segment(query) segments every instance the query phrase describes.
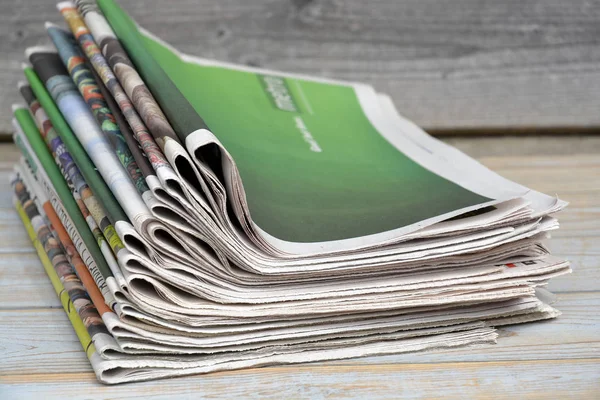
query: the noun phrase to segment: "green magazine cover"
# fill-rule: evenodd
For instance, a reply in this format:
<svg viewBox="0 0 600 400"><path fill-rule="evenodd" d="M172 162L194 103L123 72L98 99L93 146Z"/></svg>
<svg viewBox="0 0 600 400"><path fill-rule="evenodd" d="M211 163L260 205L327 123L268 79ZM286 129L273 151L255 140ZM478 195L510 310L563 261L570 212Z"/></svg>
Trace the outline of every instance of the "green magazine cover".
<svg viewBox="0 0 600 400"><path fill-rule="evenodd" d="M187 143L191 135L207 126L233 158L242 182L249 213L258 230L273 244L333 242L349 248L369 242L376 243L431 224L508 199L489 197L466 188L415 161L415 157L392 143L377 125L376 111L370 110L368 89L324 80L295 78L276 74L254 72L243 68L193 61L137 27L113 0L100 0L98 4L179 135ZM355 238L372 238L357 242Z"/></svg>

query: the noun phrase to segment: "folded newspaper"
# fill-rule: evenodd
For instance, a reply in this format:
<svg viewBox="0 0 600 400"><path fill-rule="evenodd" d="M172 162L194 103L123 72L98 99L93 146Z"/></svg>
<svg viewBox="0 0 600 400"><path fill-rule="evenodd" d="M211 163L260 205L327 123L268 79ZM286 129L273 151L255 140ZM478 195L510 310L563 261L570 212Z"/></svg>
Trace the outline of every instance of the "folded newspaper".
<svg viewBox="0 0 600 400"><path fill-rule="evenodd" d="M552 295L543 288L550 278L570 272L569 263L550 254L544 243L558 223L550 214L560 211L567 203L504 179L459 151L431 137L397 112L390 98L367 85L246 67L184 55L135 24L113 0L59 2L64 25L45 24L52 46L26 49L25 80L18 86L25 102L14 106L14 138L23 155L12 178L15 206L99 381L110 384L251 367L408 352L494 343L497 337L494 327L557 317Z"/></svg>

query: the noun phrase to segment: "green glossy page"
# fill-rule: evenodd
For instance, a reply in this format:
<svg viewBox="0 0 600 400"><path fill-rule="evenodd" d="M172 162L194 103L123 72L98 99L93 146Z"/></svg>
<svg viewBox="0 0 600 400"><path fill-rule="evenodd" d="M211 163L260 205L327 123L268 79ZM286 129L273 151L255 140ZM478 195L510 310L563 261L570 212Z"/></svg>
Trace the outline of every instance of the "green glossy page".
<svg viewBox="0 0 600 400"><path fill-rule="evenodd" d="M242 179L251 215L255 223L270 235L289 242L320 242L354 238L397 229L456 210L483 204L491 200L468 190L424 168L388 142L375 128L365 113L354 88L346 85L260 74L248 71L186 62L171 49L148 35L140 34L122 10L111 0L99 0L99 4L150 88L153 80L161 79L161 85L169 85L160 75L144 67L149 57L162 68L173 84L234 158ZM168 110L172 105L163 96L160 106ZM170 96L177 97L177 92L170 90Z"/></svg>

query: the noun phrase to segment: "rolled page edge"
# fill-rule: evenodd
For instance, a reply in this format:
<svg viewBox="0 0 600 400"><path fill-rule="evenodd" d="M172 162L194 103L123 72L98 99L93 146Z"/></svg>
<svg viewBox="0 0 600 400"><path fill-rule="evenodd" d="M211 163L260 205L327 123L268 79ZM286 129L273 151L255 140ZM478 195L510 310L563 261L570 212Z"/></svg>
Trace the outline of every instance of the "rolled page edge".
<svg viewBox="0 0 600 400"><path fill-rule="evenodd" d="M56 8L60 11L67 8L76 8L76 6L73 2L67 1L63 1L56 4Z"/></svg>
<svg viewBox="0 0 600 400"><path fill-rule="evenodd" d="M31 55L39 52L40 53L57 53L56 49L52 46L48 45L36 45L38 46L27 47L24 53L26 58L28 61Z"/></svg>
<svg viewBox="0 0 600 400"><path fill-rule="evenodd" d="M17 111L22 109L27 110L27 107L21 104L17 103L13 103L11 106L11 109L13 113Z"/></svg>
<svg viewBox="0 0 600 400"><path fill-rule="evenodd" d="M67 31L65 28L54 23L49 21L46 21L44 24L45 29L47 30L51 28L53 28L58 29L63 31Z"/></svg>

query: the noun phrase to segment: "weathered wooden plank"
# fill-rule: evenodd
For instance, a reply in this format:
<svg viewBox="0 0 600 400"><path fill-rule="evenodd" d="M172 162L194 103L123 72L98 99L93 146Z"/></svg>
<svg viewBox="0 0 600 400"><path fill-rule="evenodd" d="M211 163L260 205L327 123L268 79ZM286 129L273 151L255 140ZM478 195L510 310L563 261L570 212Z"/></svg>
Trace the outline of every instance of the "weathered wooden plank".
<svg viewBox="0 0 600 400"><path fill-rule="evenodd" d="M221 1L151 1L120 0L124 7L139 23L184 52L227 61L301 73L367 82L392 96L400 112L423 126L442 130L545 128L587 129L600 127L600 116L597 112L600 105L600 47L597 42L600 8L597 0L516 0L502 1L456 0L445 2L430 0L374 0L367 2L357 0ZM28 0L8 3L0 17L0 52L5 56L0 60L1 92L7 94L0 99L0 131L8 131L10 103L20 100L14 83L21 78L20 65L25 47L46 42L43 21L62 22L51 1Z"/></svg>
<svg viewBox="0 0 600 400"><path fill-rule="evenodd" d="M585 292L583 293L561 294L556 305L564 314L554 320L506 327L501 329L501 337L496 345L465 349L459 349L348 360L334 361L327 363L332 365L371 364L476 362L489 361L524 360L550 360L600 357L600 316L597 312L600 302L600 292ZM58 309L35 309L33 310L8 310L0 311L0 322L4 328L0 333L0 357L3 361L0 367L0 375L42 374L51 371L55 373L71 373L85 371L90 371L90 366L63 311Z"/></svg>
<svg viewBox="0 0 600 400"><path fill-rule="evenodd" d="M1 391L8 398L31 399L63 399L66 393L83 395L88 399L120 398L125 399L220 398L278 399L285 398L400 398L415 399L440 397L452 399L477 398L563 398L594 399L600 390L600 371L598 359L585 360L517 362L421 364L373 365L357 365L347 366L318 364L289 367L271 367L229 372L120 386L103 386L96 382L93 373L19 375L0 376Z"/></svg>
<svg viewBox="0 0 600 400"><path fill-rule="evenodd" d="M79 341L63 309L53 309L7 310L0 311L3 329L0 333L0 346L2 365L0 369L0 375L20 371L59 372L91 371L91 368Z"/></svg>
<svg viewBox="0 0 600 400"><path fill-rule="evenodd" d="M570 274L564 275L554 279L551 279L548 285L548 289L555 293L598 290L598 282L600 282L600 257L597 255L569 255L562 251L557 251L552 254L562 257L570 261L573 272ZM598 241L598 238L591 238L595 241Z"/></svg>
<svg viewBox="0 0 600 400"><path fill-rule="evenodd" d="M34 251L29 238L21 222L16 220L8 222L3 220L0 229L0 243L3 243L0 247L0 257L7 253L31 253ZM15 211L12 210L7 210L7 215ZM2 216L1 211L0 216Z"/></svg>
<svg viewBox="0 0 600 400"><path fill-rule="evenodd" d="M37 255L33 250L29 253L0 253L0 309L20 309L40 307L44 308L49 307L58 308L62 307Z"/></svg>
<svg viewBox="0 0 600 400"><path fill-rule="evenodd" d="M532 157L541 156L548 157L557 156L582 155L586 154L590 155L597 154L600 150L600 137L596 135L557 135L553 136L527 135L522 132L517 132L513 135L487 136L483 135L479 136L444 136L439 139L475 158L488 157L518 157L529 162Z"/></svg>

